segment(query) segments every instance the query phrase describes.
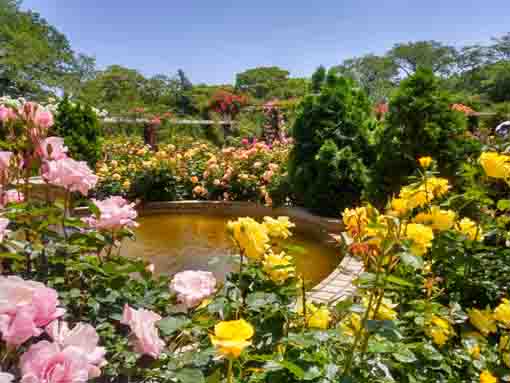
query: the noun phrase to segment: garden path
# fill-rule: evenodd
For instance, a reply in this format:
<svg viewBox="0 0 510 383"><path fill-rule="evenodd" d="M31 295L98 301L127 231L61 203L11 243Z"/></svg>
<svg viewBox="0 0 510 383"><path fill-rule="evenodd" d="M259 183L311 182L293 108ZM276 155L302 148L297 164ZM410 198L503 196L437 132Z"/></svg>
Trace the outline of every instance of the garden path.
<svg viewBox="0 0 510 383"><path fill-rule="evenodd" d="M345 256L339 266L325 279L311 290L308 294L308 298L318 303L331 304L342 300L352 295L356 289L352 282L356 279L363 270L363 264L358 260L350 256Z"/></svg>

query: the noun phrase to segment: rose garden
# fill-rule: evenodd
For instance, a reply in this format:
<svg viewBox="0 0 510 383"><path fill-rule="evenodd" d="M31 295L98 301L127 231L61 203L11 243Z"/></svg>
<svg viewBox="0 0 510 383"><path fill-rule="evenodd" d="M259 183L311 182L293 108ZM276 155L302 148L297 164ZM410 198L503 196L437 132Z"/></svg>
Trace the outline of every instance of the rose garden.
<svg viewBox="0 0 510 383"><path fill-rule="evenodd" d="M464 382L496 383L510 380L510 154L504 102L490 113L474 112L483 108L464 93L454 94L430 68L421 67L395 85L382 102L340 70L317 71L304 94L252 99L241 89L219 89L200 104L203 89L195 90L195 119L178 117L177 105L170 113L143 107L116 111L110 119L83 98L0 97L0 383L165 382L188 383ZM361 272L345 269L347 259L357 263ZM508 65L505 59L489 65ZM324 292L335 297L317 299Z"/></svg>

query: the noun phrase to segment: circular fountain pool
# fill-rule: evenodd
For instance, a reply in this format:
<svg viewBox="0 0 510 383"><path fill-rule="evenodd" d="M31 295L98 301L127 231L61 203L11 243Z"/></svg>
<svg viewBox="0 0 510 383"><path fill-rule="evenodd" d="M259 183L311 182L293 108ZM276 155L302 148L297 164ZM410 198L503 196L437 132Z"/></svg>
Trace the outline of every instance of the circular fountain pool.
<svg viewBox="0 0 510 383"><path fill-rule="evenodd" d="M173 213L162 213L142 216L138 220L140 227L135 230L136 236L136 241L125 241L121 253L126 256L133 257L141 257L154 264L156 273L172 274L183 270L190 269L208 270L213 272L217 278L223 278L232 267L231 255L236 251L226 230L226 224L231 217L212 215L202 215L194 213L177 214ZM337 249L303 232L303 228L298 224L294 231L294 235L284 242L290 253L295 258L297 270L311 283L318 283L334 270L341 260L341 256Z"/></svg>

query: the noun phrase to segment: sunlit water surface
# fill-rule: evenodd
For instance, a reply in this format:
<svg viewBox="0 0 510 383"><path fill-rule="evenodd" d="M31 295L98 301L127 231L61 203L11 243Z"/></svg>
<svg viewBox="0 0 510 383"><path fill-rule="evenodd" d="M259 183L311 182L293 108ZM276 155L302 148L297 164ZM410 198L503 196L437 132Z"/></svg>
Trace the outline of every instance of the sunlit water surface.
<svg viewBox="0 0 510 383"><path fill-rule="evenodd" d="M157 214L139 218L140 227L136 229L136 241L125 241L121 253L126 256L143 258L154 264L156 273L164 273L171 274L188 269L212 271L219 278L224 278L226 272L233 268L233 264L230 256L236 251L226 230L226 224L229 218L224 217L190 214L179 215L175 214ZM302 274L306 280L312 283L318 283L330 273L340 263L341 257L338 251L323 244L299 232L298 227L291 238L285 242L290 254L294 256L298 273Z"/></svg>

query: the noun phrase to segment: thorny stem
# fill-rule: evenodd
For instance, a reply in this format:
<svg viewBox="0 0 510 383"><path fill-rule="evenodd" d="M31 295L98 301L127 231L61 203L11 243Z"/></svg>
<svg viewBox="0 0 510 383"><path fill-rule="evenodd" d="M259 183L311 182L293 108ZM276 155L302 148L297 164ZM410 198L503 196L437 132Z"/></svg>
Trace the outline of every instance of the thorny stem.
<svg viewBox="0 0 510 383"><path fill-rule="evenodd" d="M233 363L233 359L231 358L228 359L227 374L227 383L232 383L233 381L233 375L232 371Z"/></svg>

